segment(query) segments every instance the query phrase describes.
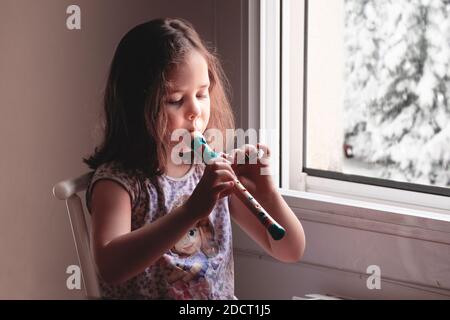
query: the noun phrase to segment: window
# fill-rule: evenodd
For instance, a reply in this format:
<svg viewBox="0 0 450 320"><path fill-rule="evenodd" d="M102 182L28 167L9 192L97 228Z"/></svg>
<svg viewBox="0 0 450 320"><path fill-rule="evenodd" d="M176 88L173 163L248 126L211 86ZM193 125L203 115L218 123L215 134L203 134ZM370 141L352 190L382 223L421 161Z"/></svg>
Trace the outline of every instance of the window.
<svg viewBox="0 0 450 320"><path fill-rule="evenodd" d="M447 146L450 142L443 138L439 148L431 148L431 153L441 150L442 160L435 161L441 168L439 177L426 182L423 177L407 180L408 176L401 178L399 174L382 172L382 161L376 161L373 169L370 162L361 157L356 145L358 135L351 136L350 125L356 119L349 106L363 106L353 101L358 89L352 88L351 84L360 83L348 76L354 57L346 58L350 47L345 19L353 10L350 1L358 4L381 3L394 5L397 1L353 0L313 0L284 0L282 1L260 1L261 27L259 38L260 56L249 56L252 62L259 58L260 73L259 99L249 100L250 112L258 110L260 128L271 131L272 148L281 156L273 161L277 181L281 189L302 191L395 206L448 214L448 196L450 192L450 185L445 185L445 177L450 172ZM449 131L443 122L450 120L448 112L441 119L441 134ZM436 95L436 101L443 101L443 95ZM378 54L377 61L387 61ZM358 99L367 99L367 95L360 95ZM250 82L254 80L250 72ZM352 75L356 79L362 75ZM413 4L414 0L404 2ZM400 102L403 96L398 95ZM391 165L391 160L386 164Z"/></svg>
<svg viewBox="0 0 450 320"><path fill-rule="evenodd" d="M306 46L305 109L303 161L304 170L308 175L450 196L450 1L391 0L339 0L335 1L315 0L306 2Z"/></svg>

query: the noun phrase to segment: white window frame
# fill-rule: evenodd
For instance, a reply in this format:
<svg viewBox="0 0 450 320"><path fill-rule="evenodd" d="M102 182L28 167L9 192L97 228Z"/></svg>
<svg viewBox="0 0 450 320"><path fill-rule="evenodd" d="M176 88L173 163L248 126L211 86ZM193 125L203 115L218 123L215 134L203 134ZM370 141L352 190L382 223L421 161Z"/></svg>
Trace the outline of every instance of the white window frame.
<svg viewBox="0 0 450 320"><path fill-rule="evenodd" d="M448 197L337 180L310 176L302 172L303 128L303 100L304 24L298 29L298 20L305 21L305 7L304 0L286 0L280 1L260 0L260 15L259 54L260 68L259 111L260 117L259 125L261 129L279 128L280 118L282 123L281 133L283 138L280 144L275 145L273 154L281 156L272 161L277 181L281 181L280 190L290 206L295 209L298 217L314 221L319 221L352 227L357 226L367 230L384 232L450 244L450 198ZM249 99L250 113L257 108L256 102ZM275 141L280 141L279 131L276 131ZM257 96L257 92L249 92L249 96ZM279 66L280 56L283 60L281 70ZM249 61L256 57L249 54ZM280 43L280 27L283 31ZM253 80L250 72L249 83ZM250 48L256 44L249 42ZM253 50L253 54L257 54L257 50ZM280 103L280 89L282 99Z"/></svg>
<svg viewBox="0 0 450 320"><path fill-rule="evenodd" d="M277 62L280 62L280 14L281 6L280 1L260 1L261 16L260 25L261 30L260 43L260 109L259 119L260 127L263 131L271 134L260 135L261 142L269 145L273 155L280 155L272 157L271 162L272 167L276 169L273 172L275 181L279 184L280 178L280 170L281 150L279 142L280 140L279 129L280 118L281 114L280 109L280 81L281 71ZM270 141L266 140L270 137Z"/></svg>

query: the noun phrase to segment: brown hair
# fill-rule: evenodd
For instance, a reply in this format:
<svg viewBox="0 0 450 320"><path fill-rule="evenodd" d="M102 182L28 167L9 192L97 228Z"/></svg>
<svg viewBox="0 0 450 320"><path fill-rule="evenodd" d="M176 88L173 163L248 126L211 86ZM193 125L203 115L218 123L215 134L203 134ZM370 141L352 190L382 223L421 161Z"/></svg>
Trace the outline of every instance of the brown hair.
<svg viewBox="0 0 450 320"><path fill-rule="evenodd" d="M221 130L224 138L226 129L234 129L234 118L227 94L230 87L219 60L214 51L208 49L190 23L181 19L166 18L153 20L136 26L123 37L118 46L111 64L104 96L105 125L103 142L88 159L82 159L92 170L104 163L116 161L125 168L133 171L138 170L151 177L165 172L166 157L167 117L163 102L168 89L167 74L175 66L183 62L184 57L192 50L197 50L207 61L210 84L209 90L211 105L210 119L206 129L215 128Z"/></svg>

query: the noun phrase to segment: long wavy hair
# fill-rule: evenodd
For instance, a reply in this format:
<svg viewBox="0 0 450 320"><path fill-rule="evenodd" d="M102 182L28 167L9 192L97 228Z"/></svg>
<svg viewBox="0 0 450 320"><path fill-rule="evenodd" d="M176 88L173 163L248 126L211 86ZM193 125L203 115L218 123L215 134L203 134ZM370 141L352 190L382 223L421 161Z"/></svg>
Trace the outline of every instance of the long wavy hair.
<svg viewBox="0 0 450 320"><path fill-rule="evenodd" d="M97 147L91 156L82 160L92 169L96 169L104 163L115 161L121 164L125 169L142 172L151 177L164 173L167 160L167 115L164 106L164 98L168 91L167 75L170 70L184 61L185 56L192 50L199 52L207 61L210 84L209 92L211 104L210 119L207 127L221 130L224 138L226 129L234 129L234 118L228 96L230 87L217 54L204 43L189 22L181 19L167 18L152 20L134 27L121 40L115 52L110 68L104 95L104 135L102 144Z"/></svg>

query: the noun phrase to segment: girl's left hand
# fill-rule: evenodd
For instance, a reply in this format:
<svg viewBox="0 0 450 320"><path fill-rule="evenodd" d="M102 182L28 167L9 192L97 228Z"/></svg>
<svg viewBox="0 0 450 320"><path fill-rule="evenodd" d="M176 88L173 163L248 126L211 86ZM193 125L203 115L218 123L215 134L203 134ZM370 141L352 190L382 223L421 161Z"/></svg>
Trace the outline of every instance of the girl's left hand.
<svg viewBox="0 0 450 320"><path fill-rule="evenodd" d="M238 178L241 182L251 194L255 194L268 195L277 189L274 183L270 166L270 149L264 144L258 143L256 146L248 144L245 145L241 148L232 150L226 159L232 162L231 166ZM262 156L258 157L258 156L262 151Z"/></svg>

